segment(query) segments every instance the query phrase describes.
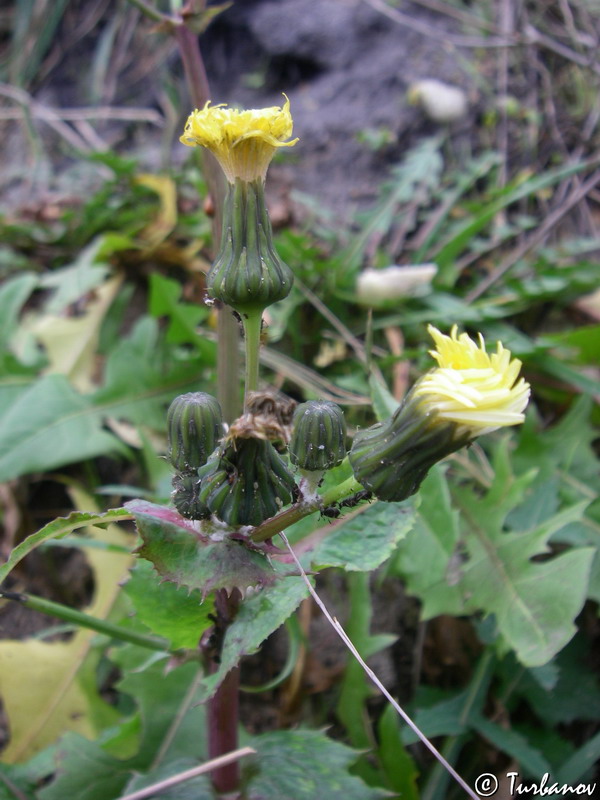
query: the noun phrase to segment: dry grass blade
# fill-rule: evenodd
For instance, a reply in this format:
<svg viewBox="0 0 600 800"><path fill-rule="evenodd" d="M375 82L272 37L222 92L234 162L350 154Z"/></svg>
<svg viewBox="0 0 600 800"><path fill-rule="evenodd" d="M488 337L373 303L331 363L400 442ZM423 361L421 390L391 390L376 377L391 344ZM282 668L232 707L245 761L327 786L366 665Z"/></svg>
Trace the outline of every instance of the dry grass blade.
<svg viewBox="0 0 600 800"><path fill-rule="evenodd" d="M120 800L145 800L193 778L215 770L236 761L245 756L254 754L256 751L252 748L248 747L244 747L227 754L211 760L199 766L180 773L169 778L137 791L121 797Z"/></svg>
<svg viewBox="0 0 600 800"><path fill-rule="evenodd" d="M471 303L482 295L522 258L531 250L542 242L552 231L560 221L600 183L600 170L597 170L587 181L574 189L561 206L549 215L543 223L534 233L513 249L485 279L466 296L466 302Z"/></svg>
<svg viewBox="0 0 600 800"><path fill-rule="evenodd" d="M286 356L276 351L262 347L260 354L260 361L266 366L279 373L292 382L301 387L315 392L320 398L347 405L370 405L372 401L368 397L344 390L324 378L313 370Z"/></svg>

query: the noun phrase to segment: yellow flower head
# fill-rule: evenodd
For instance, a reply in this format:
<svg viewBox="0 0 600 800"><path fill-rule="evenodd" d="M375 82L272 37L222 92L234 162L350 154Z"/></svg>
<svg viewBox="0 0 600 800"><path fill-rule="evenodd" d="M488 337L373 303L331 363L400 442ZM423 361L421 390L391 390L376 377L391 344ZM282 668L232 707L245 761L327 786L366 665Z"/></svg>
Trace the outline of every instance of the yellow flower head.
<svg viewBox="0 0 600 800"><path fill-rule="evenodd" d="M510 426L522 423L530 392L529 384L519 377L521 362L511 358L511 353L498 342L496 352L487 354L483 337L479 333L479 345L464 332L457 337L457 326L453 327L449 337L430 325L428 330L435 342L437 350L429 351L439 365L420 379L414 387L414 395L420 399L419 405L428 413L434 413L437 420L454 422L458 425L457 436L468 434L473 438L501 427Z"/></svg>
<svg viewBox="0 0 600 800"><path fill-rule="evenodd" d="M298 140L285 141L292 136L293 122L290 112L290 103L286 96L286 101L283 107L270 107L261 109L239 110L228 108L223 104L211 107L209 100L201 111L196 110L190 114L180 141L187 146L203 146L211 150L219 162L229 182L234 183L236 178L249 182L259 178L264 179L268 167L276 148L294 146Z"/></svg>

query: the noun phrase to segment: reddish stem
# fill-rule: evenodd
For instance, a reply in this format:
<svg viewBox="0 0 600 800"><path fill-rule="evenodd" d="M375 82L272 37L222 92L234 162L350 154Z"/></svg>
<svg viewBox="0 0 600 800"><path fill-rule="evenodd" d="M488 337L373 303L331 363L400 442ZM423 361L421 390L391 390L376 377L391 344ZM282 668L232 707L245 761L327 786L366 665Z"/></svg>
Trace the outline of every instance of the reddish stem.
<svg viewBox="0 0 600 800"><path fill-rule="evenodd" d="M239 668L235 667L228 673L209 702L207 714L208 736L208 758L212 759L237 749L238 745L239 693ZM215 592L215 603L216 619L212 637L203 646L205 661L210 672L216 672L219 667L220 645L227 629L236 616L241 599L240 591L235 588L229 596L224 588ZM221 793L231 792L238 788L240 778L238 761L234 761L212 772L211 778L215 789ZM216 639L219 643L215 651L212 639Z"/></svg>

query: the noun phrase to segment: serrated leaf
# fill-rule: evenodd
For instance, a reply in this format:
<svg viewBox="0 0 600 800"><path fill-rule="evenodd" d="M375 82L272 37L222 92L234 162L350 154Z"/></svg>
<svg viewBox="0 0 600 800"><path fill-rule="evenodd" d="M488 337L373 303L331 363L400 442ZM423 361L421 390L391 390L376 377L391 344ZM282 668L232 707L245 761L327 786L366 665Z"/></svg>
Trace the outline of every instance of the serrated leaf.
<svg viewBox="0 0 600 800"><path fill-rule="evenodd" d="M349 571L371 571L381 565L393 552L398 544L409 532L414 522L414 512L412 506L407 504L377 502L364 508L354 517L335 526L329 535L310 552L310 561L316 568L336 566Z"/></svg>
<svg viewBox="0 0 600 800"><path fill-rule="evenodd" d="M190 593L184 588L179 588L169 582L160 582L151 563L143 559L138 559L124 588L125 592L132 602L138 619L153 632L170 640L173 649L196 647L203 632L211 623L208 616L213 610L213 602L208 598L203 601L199 591Z"/></svg>
<svg viewBox="0 0 600 800"><path fill-rule="evenodd" d="M312 800L318 797L330 800L374 800L392 796L387 790L368 786L361 780L347 771L358 755L356 751L330 739L321 732L305 730L270 732L254 739L250 743L258 752L253 760L259 772L248 781L247 790L248 800Z"/></svg>
<svg viewBox="0 0 600 800"><path fill-rule="evenodd" d="M547 553L547 542L552 532L583 514L585 503L561 512L528 532L513 533L504 531L504 523L509 511L522 499L525 489L532 481L527 475L516 478L510 472L506 441L498 448L495 464L496 476L490 489L483 498L466 489L456 489L468 533L463 540L470 559L465 564L461 586L470 592L469 608L495 614L500 632L511 647L515 650L520 661L527 666L539 666L550 660L572 637L576 631L574 621L585 601L590 570L595 551L591 548L579 548L542 562L532 562L532 558Z"/></svg>
<svg viewBox="0 0 600 800"><path fill-rule="evenodd" d="M36 533L32 534L14 548L5 564L0 567L0 583L4 581L13 568L29 553L42 544L50 539L59 539L66 536L74 530L89 525L104 524L132 519L132 514L122 507L101 513L91 512L72 512L68 517L56 519L49 523Z"/></svg>
<svg viewBox="0 0 600 800"><path fill-rule="evenodd" d="M433 468L421 487L414 526L393 559L393 570L405 580L408 592L418 597L422 603L422 619L426 620L442 614L464 614L463 592L458 584L462 573L461 555L458 545L460 536L458 513L451 506L450 494L443 467Z"/></svg>
<svg viewBox="0 0 600 800"><path fill-rule="evenodd" d="M174 510L140 500L128 502L126 506L134 516L143 541L142 547L138 550L139 555L151 562L159 574L168 580L192 590L199 589L204 597L215 589L224 588L229 591L237 587L244 593L248 587L267 586L275 582L278 575L264 554L250 550L241 542L230 538L214 541L207 536L199 533L193 523L183 518Z"/></svg>
<svg viewBox="0 0 600 800"><path fill-rule="evenodd" d="M273 585L245 598L234 621L229 627L225 635L218 671L204 680L205 699L212 696L230 669L237 665L241 657L256 652L264 640L283 624L307 595L309 590L301 577L284 577Z"/></svg>
<svg viewBox="0 0 600 800"><path fill-rule="evenodd" d="M77 798L77 800L115 800L120 796L128 778L128 772L122 769L122 764L116 759L104 753L98 745L76 734L68 734L62 739L58 754L58 773L53 783L39 791L40 800L66 800L66 798Z"/></svg>

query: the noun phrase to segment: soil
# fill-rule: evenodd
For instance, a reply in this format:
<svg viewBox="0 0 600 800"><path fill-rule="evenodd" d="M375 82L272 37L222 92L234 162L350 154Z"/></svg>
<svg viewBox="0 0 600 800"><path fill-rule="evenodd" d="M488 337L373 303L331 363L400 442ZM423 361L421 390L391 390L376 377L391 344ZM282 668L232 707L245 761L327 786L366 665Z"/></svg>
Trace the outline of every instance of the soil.
<svg viewBox="0 0 600 800"><path fill-rule="evenodd" d="M298 199L303 193L346 220L355 209L372 202L391 165L418 139L438 128L407 100L407 88L417 80L433 77L464 88L474 100L476 95L466 54L451 42L456 33L451 19L410 3L402 3L402 12L423 31L419 32L386 17L379 6L366 0L249 0L237 2L217 18L200 40L214 101L253 107L282 104L282 92L289 97L299 144L281 160L287 165L279 168ZM366 131L379 132L385 143L381 149L370 149L359 139ZM474 109L468 118L451 129L456 136L467 132L473 121Z"/></svg>

